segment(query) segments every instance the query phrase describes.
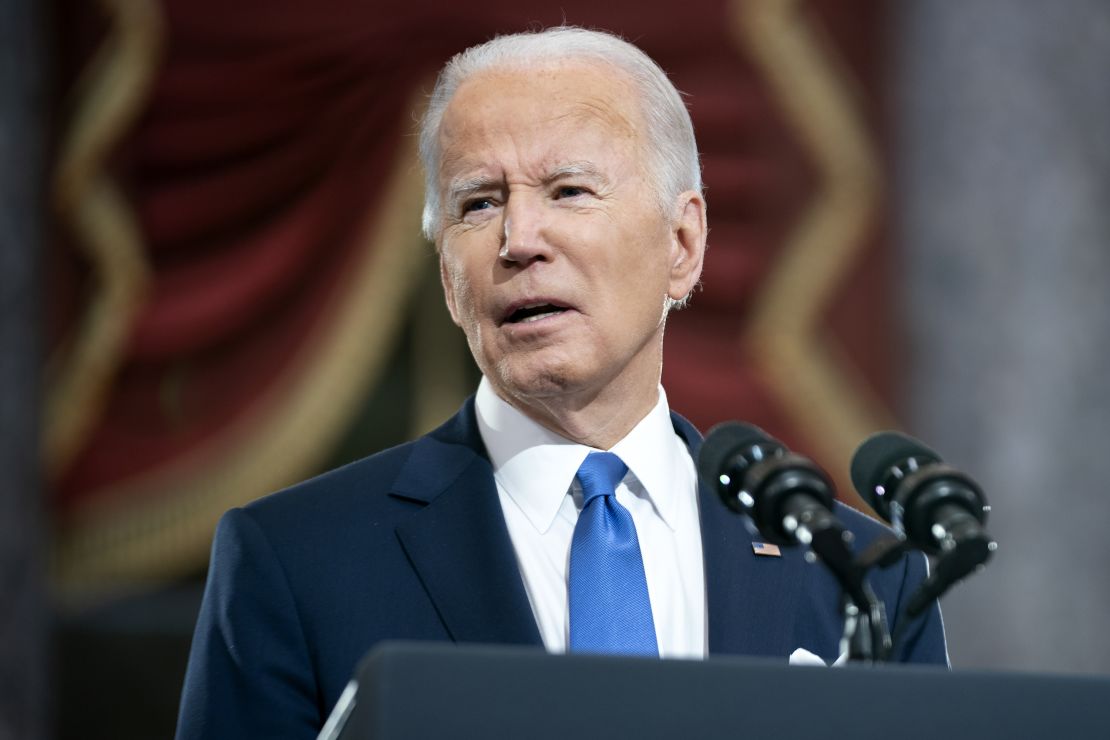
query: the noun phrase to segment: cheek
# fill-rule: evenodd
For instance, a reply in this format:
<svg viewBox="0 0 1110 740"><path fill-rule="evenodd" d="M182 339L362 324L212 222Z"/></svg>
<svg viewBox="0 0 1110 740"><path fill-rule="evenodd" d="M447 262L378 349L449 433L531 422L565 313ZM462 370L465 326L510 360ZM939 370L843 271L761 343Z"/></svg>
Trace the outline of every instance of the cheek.
<svg viewBox="0 0 1110 740"><path fill-rule="evenodd" d="M656 233L646 234L626 231L613 267L626 289L640 294L655 293L662 295L666 290L669 279L669 272L667 259L668 249L666 233Z"/></svg>
<svg viewBox="0 0 1110 740"><path fill-rule="evenodd" d="M459 320L465 324L470 322L473 312L473 292L470 284L461 273L455 272L450 275L450 278L455 305L455 310Z"/></svg>
<svg viewBox="0 0 1110 740"><path fill-rule="evenodd" d="M483 314L482 309L483 301L482 286L472 278L476 271L472 269L468 270L466 265L457 260L449 260L445 265L447 280L450 286L454 307L454 318L470 339L474 339L481 325Z"/></svg>

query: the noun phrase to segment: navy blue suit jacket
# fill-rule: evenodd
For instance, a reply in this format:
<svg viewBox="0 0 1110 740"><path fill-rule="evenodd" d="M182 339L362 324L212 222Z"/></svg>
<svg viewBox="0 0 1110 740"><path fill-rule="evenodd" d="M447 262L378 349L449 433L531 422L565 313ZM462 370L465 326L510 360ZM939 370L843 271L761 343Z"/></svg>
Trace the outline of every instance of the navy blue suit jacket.
<svg viewBox="0 0 1110 740"><path fill-rule="evenodd" d="M192 646L179 717L178 738L314 738L363 654L386 638L543 646L523 585L470 399L456 416L427 436L366 458L225 514L217 529L206 590ZM742 519L726 510L709 491L700 491L710 653L785 657L801 646L829 661L836 659L843 626L838 586L821 565L805 563L801 549L783 549L781 558L753 556L753 538ZM919 554L871 577L894 627L904 601L925 575L925 560ZM896 660L945 664L947 659L939 609L935 607L907 631ZM861 548L885 530L880 524L843 506L836 512L854 533ZM673 414L674 426L696 459L702 436L685 419Z"/></svg>

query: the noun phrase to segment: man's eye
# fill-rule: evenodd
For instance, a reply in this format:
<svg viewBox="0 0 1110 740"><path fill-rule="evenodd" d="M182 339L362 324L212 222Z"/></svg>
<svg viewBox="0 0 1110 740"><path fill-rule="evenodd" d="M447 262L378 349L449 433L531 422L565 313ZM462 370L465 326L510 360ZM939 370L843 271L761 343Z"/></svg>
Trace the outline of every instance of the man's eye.
<svg viewBox="0 0 1110 740"><path fill-rule="evenodd" d="M585 194L588 192L585 188L577 186L560 186L556 192L556 198L570 198Z"/></svg>
<svg viewBox="0 0 1110 740"><path fill-rule="evenodd" d="M476 199L466 202L463 207L463 212L468 213L488 209L493 205L490 199Z"/></svg>

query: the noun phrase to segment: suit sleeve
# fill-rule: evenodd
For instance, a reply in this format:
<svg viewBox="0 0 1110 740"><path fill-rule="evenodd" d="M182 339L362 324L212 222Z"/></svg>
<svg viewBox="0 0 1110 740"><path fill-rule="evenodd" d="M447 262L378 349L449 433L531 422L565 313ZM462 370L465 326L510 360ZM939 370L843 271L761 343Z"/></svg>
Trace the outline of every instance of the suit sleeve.
<svg viewBox="0 0 1110 740"><path fill-rule="evenodd" d="M284 569L261 528L247 511L238 508L225 514L217 527L205 592L192 644L182 696L176 737L180 740L196 740L212 738L270 738L274 739L315 738L322 720L316 697L314 674L298 612Z"/></svg>
<svg viewBox="0 0 1110 740"><path fill-rule="evenodd" d="M903 578L897 601L896 613L888 616L892 619L891 628L897 642L892 660L900 662L949 665L943 622L939 605L935 599L926 612L903 625L898 622L907 618L902 614L906 604L928 575L928 562L922 553L914 552L903 558Z"/></svg>

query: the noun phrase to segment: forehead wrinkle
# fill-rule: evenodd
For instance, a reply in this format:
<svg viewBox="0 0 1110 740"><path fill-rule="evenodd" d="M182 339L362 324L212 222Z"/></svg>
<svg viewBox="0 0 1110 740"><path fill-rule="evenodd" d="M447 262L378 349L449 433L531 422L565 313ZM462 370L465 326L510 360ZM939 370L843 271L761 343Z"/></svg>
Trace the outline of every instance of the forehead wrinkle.
<svg viewBox="0 0 1110 740"><path fill-rule="evenodd" d="M575 103L570 110L558 117L579 120L596 120L608 126L614 134L619 134L626 138L632 138L638 135L639 130L624 112L619 109L623 106L606 101L580 100Z"/></svg>
<svg viewBox="0 0 1110 740"><path fill-rule="evenodd" d="M640 151L646 135L636 123L644 118L636 99L630 99L629 93L634 91L630 83L623 79L623 70L617 69L617 74L608 79L617 86L612 97L600 97L595 94L587 97L575 96L568 100L561 94L542 103L548 110L538 111L537 126L544 118L549 122L565 122L596 129L600 127L603 136L616 142L627 142L635 151ZM485 170L485 163L474 160L475 150L507 133L515 140L520 135L519 131L506 132L497 102L483 102L469 109L481 111L482 115L468 117L463 127L472 138L466 151L447 144L454 137L459 122L453 120L453 105L448 107L439 133L441 178L451 172L461 173ZM599 166L587 161L562 165L558 161L571 151L549 151L535 160L529 180L548 181L560 176L588 175L608 182L608 178ZM504 186L508 171L501 171L499 177L482 177L448 179L444 190L449 197L463 196L484 186ZM517 152L543 144L542 140L533 140L526 143L517 141L513 147ZM535 71L548 74L576 68L576 64ZM484 74L462 86L458 94L461 98L463 90L476 84L484 84ZM519 71L506 76L519 76ZM492 77L503 76L499 72Z"/></svg>

